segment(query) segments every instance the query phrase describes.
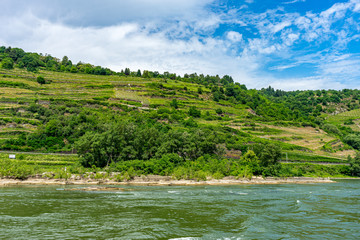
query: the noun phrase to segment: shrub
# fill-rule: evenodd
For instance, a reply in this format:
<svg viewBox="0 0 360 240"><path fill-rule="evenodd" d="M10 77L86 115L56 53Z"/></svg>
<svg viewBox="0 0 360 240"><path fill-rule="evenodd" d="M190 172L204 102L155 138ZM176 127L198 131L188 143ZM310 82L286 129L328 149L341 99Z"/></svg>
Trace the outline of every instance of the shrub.
<svg viewBox="0 0 360 240"><path fill-rule="evenodd" d="M193 117L197 118L201 117L201 111L196 108L195 106L191 106L188 112L189 115Z"/></svg>
<svg viewBox="0 0 360 240"><path fill-rule="evenodd" d="M355 134L351 134L347 135L344 139L344 142L348 144L354 148L360 150L360 136Z"/></svg>
<svg viewBox="0 0 360 240"><path fill-rule="evenodd" d="M221 108L217 108L216 111L216 113L220 115L223 114L223 110Z"/></svg>
<svg viewBox="0 0 360 240"><path fill-rule="evenodd" d="M324 124L322 127L322 129L328 133L338 135L340 136L341 134L340 130L334 125L330 124Z"/></svg>
<svg viewBox="0 0 360 240"><path fill-rule="evenodd" d="M177 105L179 105L177 99L172 99L171 103L170 101L170 106L174 108L174 109L178 109L179 106Z"/></svg>
<svg viewBox="0 0 360 240"><path fill-rule="evenodd" d="M43 76L38 76L37 78L37 82L42 85L43 84L47 83L46 82Z"/></svg>
<svg viewBox="0 0 360 240"><path fill-rule="evenodd" d="M359 154L358 152L354 158L350 160L350 173L352 176L356 176L360 177L360 153Z"/></svg>
<svg viewBox="0 0 360 240"><path fill-rule="evenodd" d="M195 172L193 177L194 177L195 180L200 181L205 181L207 180L207 176L206 172L205 172L201 170Z"/></svg>
<svg viewBox="0 0 360 240"><path fill-rule="evenodd" d="M224 175L222 173L218 172L215 173L211 176L215 179L220 179L224 178Z"/></svg>

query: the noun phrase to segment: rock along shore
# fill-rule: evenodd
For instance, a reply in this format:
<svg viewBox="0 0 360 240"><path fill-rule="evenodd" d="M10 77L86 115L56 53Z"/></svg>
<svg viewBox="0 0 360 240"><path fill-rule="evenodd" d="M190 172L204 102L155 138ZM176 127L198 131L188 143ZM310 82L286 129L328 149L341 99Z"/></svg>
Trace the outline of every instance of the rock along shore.
<svg viewBox="0 0 360 240"><path fill-rule="evenodd" d="M24 180L5 178L0 178L0 186L23 185L132 185L155 186L183 186L190 185L188 186L201 185L225 185L248 184L299 184L322 183L330 183L335 182L328 178L319 178L299 177L283 178L269 177L265 178L261 177L254 177L250 179L244 178L226 177L222 179L209 179L205 181L189 180L176 180L169 176L163 176L149 175L145 176L135 177L128 181L123 181L121 182L110 179L78 179L74 178L66 179L51 179L40 177L34 177Z"/></svg>

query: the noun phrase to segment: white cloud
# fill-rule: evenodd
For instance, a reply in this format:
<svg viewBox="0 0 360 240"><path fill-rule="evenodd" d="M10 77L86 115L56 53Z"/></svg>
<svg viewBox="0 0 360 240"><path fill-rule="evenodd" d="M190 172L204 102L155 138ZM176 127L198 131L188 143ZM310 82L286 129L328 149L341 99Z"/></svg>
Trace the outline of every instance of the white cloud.
<svg viewBox="0 0 360 240"><path fill-rule="evenodd" d="M118 24L122 22L142 22L146 20L152 20L156 19L160 21L166 19L192 19L194 15L206 15L207 13L204 9L205 6L213 2L213 0L154 0L150 1L146 0L123 0L119 1L113 0L94 1L88 0L79 0L75 1L69 0L35 0L31 1L15 0L2 0L2 16L6 16L10 17L16 15L20 16L26 12L30 12L37 16L41 16L42 19L46 19L52 22L59 22L74 26L105 26Z"/></svg>
<svg viewBox="0 0 360 240"><path fill-rule="evenodd" d="M11 24L6 23L0 26L0 31L8 31L15 35L22 35L17 38L16 45L21 47L28 51L47 53L60 58L66 55L75 62L82 61L104 66L118 71L127 67L133 70L143 69L174 72L181 74L195 72L207 74L230 74L251 85L251 81L248 73L252 68L247 65L257 66L248 56L234 58L227 55L227 48L228 42L220 39L193 37L189 39L168 39L166 31L151 32L151 29L143 28L138 24L132 23L126 23L119 25L99 28L91 27L73 27L40 19L30 14L18 20L23 26L15 29L10 29ZM3 34L0 38L0 45L11 45L15 47L11 39L7 39ZM231 40L241 40L241 36L233 32ZM6 21L13 21L12 18Z"/></svg>
<svg viewBox="0 0 360 240"><path fill-rule="evenodd" d="M238 42L242 41L242 34L241 34L238 32L233 31L229 31L227 34L227 38L232 42Z"/></svg>
<svg viewBox="0 0 360 240"><path fill-rule="evenodd" d="M296 64L290 64L286 65L283 65L270 67L269 69L272 70L277 70L281 71L287 69L292 68L298 65Z"/></svg>
<svg viewBox="0 0 360 240"><path fill-rule="evenodd" d="M278 32L291 25L291 22L289 21L286 21L279 23L273 26L272 27L272 32L274 33Z"/></svg>
<svg viewBox="0 0 360 240"><path fill-rule="evenodd" d="M118 70L129 67L133 70L142 69L175 72L179 74L195 72L207 74L232 75L234 79L246 84L250 87L265 87L269 84L284 89L306 88L308 85L312 88L338 88L346 85L341 84L344 78L350 79L353 87L356 77L360 77L360 72L353 69L359 61L350 61L347 56L340 60L334 60L346 47L349 42L359 39L360 34L354 34L354 30L360 32L357 15L352 14L350 19L348 12L360 9L360 0L354 0L344 3L338 3L320 13L308 12L304 14L285 11L285 6L259 13L251 12L251 5L247 8L240 7L222 11L210 11L212 5L218 3L211 0L156 0L152 1L142 0L126 0L122 1L106 0L101 2L80 0L74 2L67 0L56 0L52 1L36 0L29 4L19 0L4 0L3 13L0 17L0 32L7 33L0 35L0 44L23 48L27 51L47 53L57 57L68 56L75 62L84 61ZM280 60L281 64L269 69L281 71L304 63L313 65L317 70L312 78L287 78L282 80L276 79L269 73L264 70L273 59ZM316 49L326 40L331 46L326 49ZM224 31L223 35L213 35L219 28ZM333 26L339 23L343 24L342 30ZM225 24L236 27L220 28ZM288 4L302 1L292 0Z"/></svg>
<svg viewBox="0 0 360 240"><path fill-rule="evenodd" d="M300 2L304 2L307 0L293 0L291 1L285 2L282 4L292 4Z"/></svg>
<svg viewBox="0 0 360 240"><path fill-rule="evenodd" d="M283 40L285 44L285 45L289 46L293 45L295 41L299 39L299 34L291 33L286 35L284 40Z"/></svg>
<svg viewBox="0 0 360 240"><path fill-rule="evenodd" d="M321 17L328 18L332 17L337 19L345 17L344 16L345 12L349 9L352 4L349 2L345 3L337 3L333 5L333 6L328 9L324 11L320 14Z"/></svg>
<svg viewBox="0 0 360 240"><path fill-rule="evenodd" d="M341 89L345 87L344 85L338 82L331 80L333 79L318 77L309 77L307 78L298 78L288 79L281 81L278 80L273 82L270 84L273 88L277 89L290 90L296 89L301 90L306 90L327 89Z"/></svg>
<svg viewBox="0 0 360 240"><path fill-rule="evenodd" d="M323 64L321 64L321 68L324 73L324 74L331 75L343 76L350 75L355 75L359 76L360 74L360 68L358 67L360 64L360 59L354 59L354 56L349 57L345 56L342 56L332 62L327 62Z"/></svg>
<svg viewBox="0 0 360 240"><path fill-rule="evenodd" d="M355 3L353 11L356 12L360 12L360 3L358 2L356 3ZM354 2L354 1L353 0L353 2Z"/></svg>

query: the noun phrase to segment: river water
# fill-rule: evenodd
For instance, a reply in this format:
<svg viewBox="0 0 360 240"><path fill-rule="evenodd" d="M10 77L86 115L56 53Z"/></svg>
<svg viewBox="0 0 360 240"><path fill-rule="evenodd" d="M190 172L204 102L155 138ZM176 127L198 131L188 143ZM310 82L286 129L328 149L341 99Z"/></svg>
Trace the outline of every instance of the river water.
<svg viewBox="0 0 360 240"><path fill-rule="evenodd" d="M125 186L125 191L64 191L64 188L84 188L88 186L38 186L6 187L0 188L0 239L180 239L184 240L197 239L360 239L360 180L339 180L335 183L317 184L250 185L216 186L175 186L171 187L157 186Z"/></svg>

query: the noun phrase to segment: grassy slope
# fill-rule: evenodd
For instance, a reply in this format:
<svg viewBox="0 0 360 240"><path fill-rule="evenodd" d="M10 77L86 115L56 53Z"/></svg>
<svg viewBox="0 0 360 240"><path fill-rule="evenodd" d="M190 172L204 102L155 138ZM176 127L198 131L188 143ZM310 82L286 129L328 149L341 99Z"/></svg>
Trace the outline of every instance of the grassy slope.
<svg viewBox="0 0 360 240"><path fill-rule="evenodd" d="M139 111L146 111L164 106L169 107L172 99L176 98L179 102L180 109L186 110L191 106L196 106L204 115L207 110L212 116L219 116L214 112L219 107L225 112L222 118L209 121L202 119L198 120L199 124L224 125L239 129L253 136L291 145L303 147L303 151L295 150L285 150L290 160L316 161L343 162L349 154L355 154L350 150L343 150L339 146L337 151L329 152L322 151L322 147L326 144L337 144L337 139L320 130L309 127L277 126L273 124L256 122L252 118L252 113L243 105L238 105L227 102L215 102L211 100L210 90L200 85L173 80L153 79L148 79L133 77L105 76L52 72L42 70L36 74L21 69L8 70L0 69L0 76L0 136L0 142L13 137L22 132L33 132L39 127L40 123L37 119L28 118L25 108L31 103L36 102L46 107L52 104L56 104L56 100L67 99L80 102L84 108L89 108L101 110L108 107L114 111L123 111L115 106L108 106L93 104L92 100L113 104L117 104L139 109ZM68 163L66 156L53 162L43 155L26 155L23 160L28 164L33 164L39 161L37 165L65 167ZM328 117L330 123L342 124L347 119L360 119L360 110L356 110ZM36 81L36 77L40 75L44 76L46 80L50 80L51 84L39 85ZM72 164L78 160L73 156L68 156ZM353 128L357 130L359 121L355 120ZM155 87L152 83L163 84L160 88ZM200 94L197 93L199 86L204 91ZM5 159L6 155L2 154L0 158Z"/></svg>

